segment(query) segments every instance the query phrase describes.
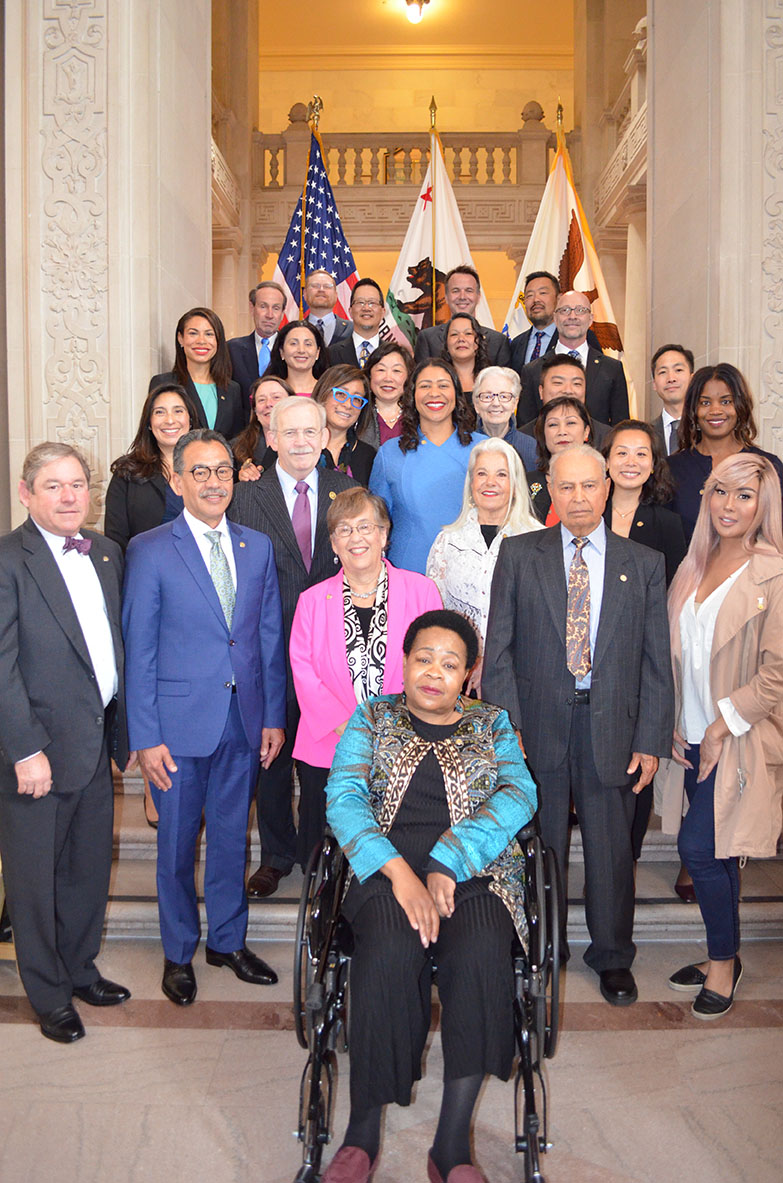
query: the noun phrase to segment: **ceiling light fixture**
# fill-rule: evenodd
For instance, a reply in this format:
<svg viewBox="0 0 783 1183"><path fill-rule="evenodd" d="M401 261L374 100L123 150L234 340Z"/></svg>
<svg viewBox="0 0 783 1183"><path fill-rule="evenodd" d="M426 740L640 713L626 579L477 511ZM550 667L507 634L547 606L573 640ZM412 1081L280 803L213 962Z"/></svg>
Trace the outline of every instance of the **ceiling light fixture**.
<svg viewBox="0 0 783 1183"><path fill-rule="evenodd" d="M417 25L422 19L424 5L428 4L430 0L406 0L407 6L407 17L410 22Z"/></svg>

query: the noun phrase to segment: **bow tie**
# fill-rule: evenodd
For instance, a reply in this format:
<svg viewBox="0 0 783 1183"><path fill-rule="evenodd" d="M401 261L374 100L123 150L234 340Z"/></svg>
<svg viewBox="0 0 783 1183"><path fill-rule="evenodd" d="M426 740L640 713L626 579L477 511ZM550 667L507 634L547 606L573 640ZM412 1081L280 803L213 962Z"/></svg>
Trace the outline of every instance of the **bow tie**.
<svg viewBox="0 0 783 1183"><path fill-rule="evenodd" d="M78 539L73 536L67 536L63 548L63 554L75 549L80 554L85 555L89 553L92 543L90 539Z"/></svg>

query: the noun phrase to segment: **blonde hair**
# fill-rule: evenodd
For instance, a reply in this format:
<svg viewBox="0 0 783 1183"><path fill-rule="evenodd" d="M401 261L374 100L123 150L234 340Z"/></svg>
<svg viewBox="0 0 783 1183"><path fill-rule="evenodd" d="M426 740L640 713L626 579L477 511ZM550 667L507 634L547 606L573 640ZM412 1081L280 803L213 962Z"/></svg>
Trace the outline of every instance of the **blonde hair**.
<svg viewBox="0 0 783 1183"><path fill-rule="evenodd" d="M670 627L676 630L683 606L702 581L712 556L719 546L720 537L713 524L710 508L711 495L718 486L731 490L746 486L757 477L759 481L759 487L757 511L743 539L743 547L750 557L753 553L783 554L783 520L780 481L773 465L763 456L752 453L742 452L724 460L714 468L704 487L699 514L688 551L672 582L668 596Z"/></svg>
<svg viewBox="0 0 783 1183"><path fill-rule="evenodd" d="M458 518L452 523L443 527L444 532L458 531L467 521L474 507L471 488L473 475L480 455L486 453L498 453L505 457L508 467L511 487L507 515L499 529L513 535L543 527L533 511L526 477L519 455L513 447L503 440L496 438L489 438L478 443L471 450L464 484L462 508Z"/></svg>

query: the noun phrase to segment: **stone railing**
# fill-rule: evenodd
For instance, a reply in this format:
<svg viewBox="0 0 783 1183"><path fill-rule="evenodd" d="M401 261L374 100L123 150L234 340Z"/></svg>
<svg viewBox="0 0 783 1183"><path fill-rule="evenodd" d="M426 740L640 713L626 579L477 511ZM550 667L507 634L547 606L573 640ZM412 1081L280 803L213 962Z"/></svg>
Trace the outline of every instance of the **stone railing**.
<svg viewBox="0 0 783 1183"><path fill-rule="evenodd" d="M627 221L629 211L644 207L647 161L646 41L646 20L641 20L635 31L636 43L625 63L626 80L616 100L602 117L605 150L608 158L597 185L595 199L597 224L602 227L621 225Z"/></svg>
<svg viewBox="0 0 783 1183"><path fill-rule="evenodd" d="M517 265L521 263L552 160L557 136L544 123L541 105L531 101L522 112L523 125L517 132L471 133L440 133L447 171L454 187L466 232L473 249L504 249ZM428 164L430 138L428 133L321 133L330 181L338 199L340 216L352 249L398 249L413 210L415 199ZM253 134L252 195L254 213L253 256L258 265L281 246L305 175L311 135L304 104L298 102L289 112L289 126L282 134ZM574 130L567 137L577 177L579 169L580 133Z"/></svg>
<svg viewBox="0 0 783 1183"><path fill-rule="evenodd" d="M239 222L240 206L240 189L231 170L213 138L211 145L212 205L213 224L222 227L237 226Z"/></svg>

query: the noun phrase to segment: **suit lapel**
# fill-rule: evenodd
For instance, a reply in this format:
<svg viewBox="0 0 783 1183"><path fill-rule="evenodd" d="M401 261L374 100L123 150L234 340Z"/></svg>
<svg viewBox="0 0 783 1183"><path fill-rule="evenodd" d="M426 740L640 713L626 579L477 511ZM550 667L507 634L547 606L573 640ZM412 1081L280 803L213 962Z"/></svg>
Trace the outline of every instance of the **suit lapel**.
<svg viewBox="0 0 783 1183"><path fill-rule="evenodd" d="M228 629L218 595L196 541L184 517L180 515L172 524L172 534L174 546L223 627Z"/></svg>
<svg viewBox="0 0 783 1183"><path fill-rule="evenodd" d="M593 668L597 666L605 653L613 635L617 622L623 615L622 609L633 583L629 575L633 573L632 567L622 556L622 547L618 545L618 539L607 528L602 602L595 648L592 660Z"/></svg>
<svg viewBox="0 0 783 1183"><path fill-rule="evenodd" d="M92 670L92 664L82 630L68 590L59 568L46 541L29 518L24 533L25 563L48 605L57 624L61 627L80 658L88 668Z"/></svg>
<svg viewBox="0 0 783 1183"><path fill-rule="evenodd" d="M92 544L89 555L101 586L107 613L110 624L115 652L115 656L122 652L122 637L120 615L120 598L117 594L116 585L113 581L113 565L110 558L104 551L101 536L88 531L85 536L90 537Z"/></svg>
<svg viewBox="0 0 783 1183"><path fill-rule="evenodd" d="M313 551L314 557L319 554L327 554L331 551L326 522L326 518L329 507L336 496L335 491L328 486L329 482L325 478L325 470L321 469L318 475L318 494L315 538Z"/></svg>
<svg viewBox="0 0 783 1183"><path fill-rule="evenodd" d="M541 532L540 540L538 545L539 559L538 566L541 590L550 611L555 627L564 646L566 637L567 588L563 560L561 527L556 526Z"/></svg>
<svg viewBox="0 0 783 1183"><path fill-rule="evenodd" d="M243 539L244 530L238 524L229 521L228 524L231 537L236 573L236 594L234 612L234 621L243 619L244 612L248 589L247 563L248 549ZM221 617L224 615L221 608Z"/></svg>
<svg viewBox="0 0 783 1183"><path fill-rule="evenodd" d="M276 470L272 467L267 478L265 473L260 480L267 480L264 489L268 497L268 507L267 511L274 529L304 571L306 570L302 556L293 528L291 519L280 482ZM319 501L323 475L319 474Z"/></svg>
<svg viewBox="0 0 783 1183"><path fill-rule="evenodd" d="M232 425L232 421L231 409L227 397L227 392L225 388L216 387L217 399L217 408L215 422L215 430L223 434L228 434Z"/></svg>

